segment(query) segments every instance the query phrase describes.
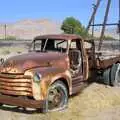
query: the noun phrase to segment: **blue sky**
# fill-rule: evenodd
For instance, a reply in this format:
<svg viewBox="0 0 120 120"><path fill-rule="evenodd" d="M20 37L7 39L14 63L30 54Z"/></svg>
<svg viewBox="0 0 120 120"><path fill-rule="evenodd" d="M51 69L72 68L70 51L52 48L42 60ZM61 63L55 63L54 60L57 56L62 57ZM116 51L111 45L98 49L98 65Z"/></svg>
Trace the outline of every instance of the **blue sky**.
<svg viewBox="0 0 120 120"><path fill-rule="evenodd" d="M95 3L96 0L0 0L0 22L14 22L23 19L34 19L47 18L52 20L61 21L66 17L71 16L73 16L78 19L85 25L87 24L90 17L92 8L92 4ZM117 20L118 20L118 0L112 0L111 15L108 17L110 18L109 20L113 22ZM105 9L105 2L108 0L102 0L101 5L101 9L96 20L98 22L100 22L102 18L104 9Z"/></svg>

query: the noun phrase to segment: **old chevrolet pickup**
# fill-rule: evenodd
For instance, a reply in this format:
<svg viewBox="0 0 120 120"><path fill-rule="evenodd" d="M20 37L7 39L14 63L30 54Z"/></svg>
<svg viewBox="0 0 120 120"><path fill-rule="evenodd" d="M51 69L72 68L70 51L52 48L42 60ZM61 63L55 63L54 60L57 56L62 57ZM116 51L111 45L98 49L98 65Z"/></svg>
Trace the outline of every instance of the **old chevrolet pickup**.
<svg viewBox="0 0 120 120"><path fill-rule="evenodd" d="M96 77L102 78L102 82L108 85L115 86L119 86L120 82L120 55L113 54L108 56L103 57L103 53L96 53L95 48L94 41L89 41L83 40L80 36L74 35L68 35L65 34L61 35L44 35L35 37L31 45L31 47L28 53L8 58L0 67L0 103L1 107L4 104L13 105L23 107L27 107L39 109L39 108L45 111L45 112L49 111L58 110L65 108L68 102L68 97L81 91L81 87L85 83L91 79L93 80L97 79Z"/></svg>

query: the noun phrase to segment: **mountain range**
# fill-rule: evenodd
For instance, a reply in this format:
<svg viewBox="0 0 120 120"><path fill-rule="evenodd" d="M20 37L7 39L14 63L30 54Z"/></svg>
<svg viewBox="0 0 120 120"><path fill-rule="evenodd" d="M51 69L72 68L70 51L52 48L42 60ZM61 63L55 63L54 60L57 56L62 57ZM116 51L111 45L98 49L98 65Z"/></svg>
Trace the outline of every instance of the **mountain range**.
<svg viewBox="0 0 120 120"><path fill-rule="evenodd" d="M9 36L13 36L17 38L18 39L33 39L35 36L45 34L50 34L54 33L58 34L63 32L60 29L61 24L58 22L46 19L34 20L27 19L25 20L18 21L14 23L10 23L6 24L6 35ZM0 36L1 38L5 36L5 24L0 24Z"/></svg>
<svg viewBox="0 0 120 120"><path fill-rule="evenodd" d="M47 19L39 19L35 20L29 19L24 19L26 20L22 20L12 23L7 23L6 26L6 35L9 36L13 36L17 39L32 39L36 36L38 35L49 34L59 34L64 32L60 29L61 25L61 22L59 22ZM110 36L117 39L119 38L118 34L116 32L116 28L110 28L108 29L107 27L105 34L107 35L105 36ZM5 24L1 23L0 26L0 39L4 38L5 34ZM95 36L98 37L99 37L101 32L99 31L101 30L96 29L95 32Z"/></svg>

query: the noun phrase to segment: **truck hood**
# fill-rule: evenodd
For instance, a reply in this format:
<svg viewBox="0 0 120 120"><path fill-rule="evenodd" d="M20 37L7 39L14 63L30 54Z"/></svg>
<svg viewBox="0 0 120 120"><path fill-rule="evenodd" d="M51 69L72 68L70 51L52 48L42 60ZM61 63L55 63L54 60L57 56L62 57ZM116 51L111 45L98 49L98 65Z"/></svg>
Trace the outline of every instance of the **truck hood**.
<svg viewBox="0 0 120 120"><path fill-rule="evenodd" d="M4 64L1 66L0 71L0 72L5 73L23 73L27 70L38 67L46 67L59 66L59 64L62 63L60 66L61 67L65 67L66 63L65 63L67 56L66 54L55 52L47 52L43 53L39 52L29 52L29 53L16 56L10 58L6 60ZM62 65L64 66L61 66Z"/></svg>

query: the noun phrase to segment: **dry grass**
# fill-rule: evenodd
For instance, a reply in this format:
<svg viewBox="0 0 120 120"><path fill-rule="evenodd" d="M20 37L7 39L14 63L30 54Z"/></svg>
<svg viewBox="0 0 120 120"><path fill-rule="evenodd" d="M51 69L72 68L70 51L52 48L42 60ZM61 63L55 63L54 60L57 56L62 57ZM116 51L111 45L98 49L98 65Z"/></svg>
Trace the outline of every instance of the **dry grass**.
<svg viewBox="0 0 120 120"><path fill-rule="evenodd" d="M14 52L24 52L25 50L26 49L18 46L16 47L10 46L12 47L4 47L0 48L0 54L4 53L5 51Z"/></svg>
<svg viewBox="0 0 120 120"><path fill-rule="evenodd" d="M28 120L26 119L33 120L54 120L119 120L120 114L120 88L114 88L99 84L93 83L80 94L76 96L70 98L69 102L69 106L68 109L65 110L60 112L54 112L45 114L35 113L29 114L23 113L19 113L8 111L0 110L0 120ZM7 117L6 115L7 113Z"/></svg>
<svg viewBox="0 0 120 120"><path fill-rule="evenodd" d="M14 112L13 111L8 109L6 110L4 110L0 109L0 120L119 120L120 118L120 88L115 88L107 86L94 83L88 87L83 90L82 93L81 93L76 96L70 98L69 100L69 104L68 109L65 110L60 112L55 112L44 114L36 113L26 114L28 113ZM16 54L14 53L20 52L18 51L24 52L25 49L23 48L15 47L11 47L7 48L5 47L1 49L0 50L0 54L4 56L4 54L2 54L6 51L8 51L14 55ZM9 52L6 52L7 53Z"/></svg>
<svg viewBox="0 0 120 120"><path fill-rule="evenodd" d="M14 47L12 46L8 47L1 47L0 50L0 58L7 58L11 56L17 55L28 51L28 50L23 47L15 46Z"/></svg>

